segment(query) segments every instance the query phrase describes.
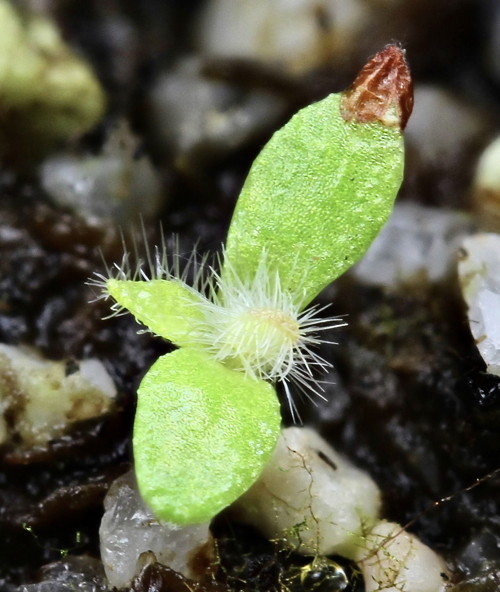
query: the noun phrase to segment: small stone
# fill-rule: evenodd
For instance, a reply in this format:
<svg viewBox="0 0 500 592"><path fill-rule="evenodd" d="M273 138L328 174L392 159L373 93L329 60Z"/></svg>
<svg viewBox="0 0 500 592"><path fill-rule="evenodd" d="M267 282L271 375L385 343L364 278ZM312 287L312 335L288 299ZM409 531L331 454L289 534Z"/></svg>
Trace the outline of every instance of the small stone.
<svg viewBox="0 0 500 592"><path fill-rule="evenodd" d="M132 135L125 122L121 122L111 133L100 155L83 157L60 155L51 157L42 164L40 172L42 186L55 202L64 207L68 207L84 218L95 217L110 220L124 228L139 220L139 217L148 218L157 213L162 204L162 189L159 177L147 156L136 157L139 142Z"/></svg>
<svg viewBox="0 0 500 592"><path fill-rule="evenodd" d="M204 75L201 61L194 57L187 57L180 61L169 71L160 76L149 96L152 132L163 151L173 155L176 167L184 172L201 167L242 147L248 142L271 130L278 122L284 111L285 101L269 91L258 89L246 91L239 87L223 81L212 79Z"/></svg>
<svg viewBox="0 0 500 592"><path fill-rule="evenodd" d="M405 136L409 147L415 151L418 163L424 168L431 170L437 170L454 165L463 157L463 153L470 154L467 149L481 141L485 134L489 133L490 125L484 113L474 105L461 99L438 85L420 84L415 87L415 100L413 112L405 132Z"/></svg>
<svg viewBox="0 0 500 592"><path fill-rule="evenodd" d="M359 550L357 560L363 574L366 592L440 592L444 592L447 588L448 575L444 561L433 551L414 536L403 529L400 525L381 520L367 536L364 542L364 548Z"/></svg>
<svg viewBox="0 0 500 592"><path fill-rule="evenodd" d="M489 373L500 376L500 234L483 233L468 237L462 242L461 256L458 266L458 270L463 296L468 307L468 317L471 331L479 351L485 362Z"/></svg>
<svg viewBox="0 0 500 592"><path fill-rule="evenodd" d="M295 74L302 73L332 61L333 56L343 55L354 46L361 33L377 12L366 3L359 0L278 0L272 2L266 0L210 0L202 12L198 27L198 42L202 55L244 58L279 67Z"/></svg>
<svg viewBox="0 0 500 592"><path fill-rule="evenodd" d="M488 145L480 157L477 166L473 186L473 203L482 228L492 231L500 231L500 137L497 137L492 143Z"/></svg>
<svg viewBox="0 0 500 592"><path fill-rule="evenodd" d="M111 409L116 393L116 387L102 363L96 359L90 359L69 364L45 359L34 350L4 344L0 344L0 438L0 442L19 440L23 446L43 446L53 439L63 434L72 423L102 415ZM9 422L3 420L8 414Z"/></svg>
<svg viewBox="0 0 500 592"><path fill-rule="evenodd" d="M389 220L358 265L352 270L358 280L368 285L381 286L397 286L400 282L421 281L437 282L446 278L454 268L456 251L461 241L472 229L472 222L466 214L422 206L418 204L404 202L396 205Z"/></svg>
<svg viewBox="0 0 500 592"><path fill-rule="evenodd" d="M47 145L85 133L97 123L104 113L106 100L102 89L90 67L67 46L54 22L36 13L18 12L15 7L16 3L0 0L0 27L2 31L0 38L0 94L2 98L2 110L0 116L0 133L2 140L15 134L26 135L26 150L36 151L38 141ZM16 145L21 141L16 139Z"/></svg>
<svg viewBox="0 0 500 592"><path fill-rule="evenodd" d="M355 467L345 458L336 452L312 429L293 427L283 430L273 456L257 482L232 506L237 518L256 527L268 538L285 540L287 545L306 555L326 555L337 554L349 558L354 558L362 541L363 533L377 521L381 503L378 487L367 473Z"/></svg>
<svg viewBox="0 0 500 592"><path fill-rule="evenodd" d="M198 573L196 565L206 565L213 557L213 542L208 523L185 527L159 522L145 505L140 497L133 473L131 472L122 476L113 483L104 501L105 510L99 530L101 555L109 585L119 588L127 586L142 567L143 563L139 561L141 554L149 552L153 553L157 561L189 578L195 579L203 574Z"/></svg>
<svg viewBox="0 0 500 592"><path fill-rule="evenodd" d="M461 583L465 591L468 580L484 578L486 579L487 575L496 575L498 579L497 585L500 585L500 535L493 529L485 527L467 542L456 560L460 571L465 576L465 580Z"/></svg>
<svg viewBox="0 0 500 592"><path fill-rule="evenodd" d="M65 560L47 565L42 568L42 580L38 583L22 585L18 588L18 592L107 592L108 588L106 584L102 565L99 560L86 556L69 557Z"/></svg>

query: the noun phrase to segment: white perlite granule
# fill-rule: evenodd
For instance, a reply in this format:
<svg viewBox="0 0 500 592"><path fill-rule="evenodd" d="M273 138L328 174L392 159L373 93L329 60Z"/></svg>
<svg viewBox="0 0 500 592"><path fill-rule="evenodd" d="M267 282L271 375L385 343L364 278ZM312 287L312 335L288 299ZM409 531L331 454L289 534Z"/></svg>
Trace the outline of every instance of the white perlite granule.
<svg viewBox="0 0 500 592"><path fill-rule="evenodd" d="M307 555L323 555L338 554L352 559L356 556L364 532L378 521L381 502L379 489L367 473L353 466L347 459L336 452L312 429L292 427L283 430L271 461L267 464L258 481L236 503L235 508L240 518L256 527L270 539L280 538L284 532L287 540L300 552Z"/></svg>
<svg viewBox="0 0 500 592"><path fill-rule="evenodd" d="M112 485L104 501L105 512L99 529L101 557L109 584L118 588L127 587L141 566L137 564L141 553L152 552L157 561L190 578L197 578L190 561L200 552L210 557L213 551L213 542L208 523L182 527L158 521L140 498L134 475L130 472L117 479Z"/></svg>
<svg viewBox="0 0 500 592"><path fill-rule="evenodd" d="M296 551L316 557L337 554L357 561L363 575L367 592L445 592L448 580L446 567L442 558L402 527L379 518L380 494L378 487L366 472L356 467L331 447L313 429L292 427L283 430L273 457L254 486L235 503L233 508L237 516L257 528L270 539L281 540Z"/></svg>
<svg viewBox="0 0 500 592"><path fill-rule="evenodd" d="M45 445L52 439L62 435L73 422L101 416L110 411L117 393L112 379L103 364L98 359L89 359L68 364L64 361L52 361L42 357L36 350L4 344L0 344L0 443L17 440L25 447ZM8 423L4 420L7 415L11 418Z"/></svg>
<svg viewBox="0 0 500 592"><path fill-rule="evenodd" d="M500 376L500 234L484 233L471 236L463 240L458 270L463 295L468 307L468 317L471 331L481 355L486 363L488 372Z"/></svg>

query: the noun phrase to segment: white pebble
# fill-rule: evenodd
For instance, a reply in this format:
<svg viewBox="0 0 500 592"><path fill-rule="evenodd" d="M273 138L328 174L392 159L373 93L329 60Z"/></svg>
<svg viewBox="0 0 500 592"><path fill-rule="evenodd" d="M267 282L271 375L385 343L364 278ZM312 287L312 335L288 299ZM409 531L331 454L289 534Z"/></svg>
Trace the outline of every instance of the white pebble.
<svg viewBox="0 0 500 592"><path fill-rule="evenodd" d="M488 145L481 155L478 161L473 186L473 202L481 224L481 227L487 230L500 231L500 137L498 137Z"/></svg>
<svg viewBox="0 0 500 592"><path fill-rule="evenodd" d="M233 507L239 518L256 527L269 539L284 538L289 545L303 554L314 555L338 554L350 558L354 557L361 542L364 530L375 523L378 518L381 503L379 490L367 473L355 467L346 459L337 453L312 429L292 427L283 430L272 458L257 481L248 492L239 499Z"/></svg>
<svg viewBox="0 0 500 592"><path fill-rule="evenodd" d="M106 584L101 561L86 555L79 556L69 556L64 560L56 562L46 565L41 568L41 580L37 583L21 585L16 592L107 592L108 588Z"/></svg>
<svg viewBox="0 0 500 592"><path fill-rule="evenodd" d="M132 135L125 122L121 122L112 132L104 146L101 154L97 156L86 156L58 155L48 158L40 168L41 183L44 189L56 203L72 209L84 217L94 217L110 219L124 227L142 216L146 218L155 214L161 206L163 197L161 184L158 175L147 156L136 157L138 142Z"/></svg>
<svg viewBox="0 0 500 592"><path fill-rule="evenodd" d="M352 47L363 28L375 14L367 3L357 0L267 0L210 0L203 11L198 28L198 41L202 55L235 58L244 58L282 67L294 73L299 73L329 62L333 55L341 54Z"/></svg>
<svg viewBox="0 0 500 592"><path fill-rule="evenodd" d="M456 163L465 149L480 141L489 131L490 125L483 112L473 104L466 102L444 88L437 85L426 85L420 84L415 87L415 102L413 111L405 131L405 137L408 144L415 152L418 160L423 168L437 171L441 167Z"/></svg>
<svg viewBox="0 0 500 592"><path fill-rule="evenodd" d="M445 592L447 579L447 571L443 559L413 535L403 530L400 525L381 520L373 529L364 541L364 548L359 550L357 560L363 574L366 592Z"/></svg>
<svg viewBox="0 0 500 592"><path fill-rule="evenodd" d="M488 145L482 154L477 164L476 177L476 184L481 186L481 188L497 192L500 192L500 137L498 137Z"/></svg>
<svg viewBox="0 0 500 592"><path fill-rule="evenodd" d="M468 307L468 317L471 331L479 351L487 366L487 371L500 376L500 235L491 233L475 234L465 239L462 244L461 258L458 265L458 271L463 295Z"/></svg>
<svg viewBox="0 0 500 592"><path fill-rule="evenodd" d="M71 423L99 416L109 411L116 396L116 387L102 363L95 358L75 363L74 371L69 372L65 362L48 360L42 357L34 350L0 343L0 443L13 439L19 439L24 446L45 445L50 440L63 434ZM13 420L8 427L3 418L8 412Z"/></svg>
<svg viewBox="0 0 500 592"><path fill-rule="evenodd" d="M213 553L213 543L208 523L184 527L159 522L145 505L140 497L133 473L131 472L122 476L113 483L104 501L105 512L99 529L101 557L109 584L118 588L127 587L142 565L139 559L142 553L153 552L157 561L190 578L196 579L199 575L194 567L194 558L200 554L211 558Z"/></svg>
<svg viewBox="0 0 500 592"><path fill-rule="evenodd" d="M279 121L285 107L284 100L263 89L255 89L244 92L240 88L223 81L212 79L204 75L201 61L195 57L188 57L180 60L172 69L160 76L149 96L150 116L153 134L165 152L174 153L176 166L181 169L197 168L206 161L215 160L222 155L239 148L251 139L257 137Z"/></svg>
<svg viewBox="0 0 500 592"><path fill-rule="evenodd" d="M388 222L377 237L361 261L353 270L356 277L365 284L380 286L394 286L403 281L428 281L435 282L446 278L454 267L457 248L465 236L470 233L472 226L470 218L465 214L428 207L413 203L403 203L396 205Z"/></svg>

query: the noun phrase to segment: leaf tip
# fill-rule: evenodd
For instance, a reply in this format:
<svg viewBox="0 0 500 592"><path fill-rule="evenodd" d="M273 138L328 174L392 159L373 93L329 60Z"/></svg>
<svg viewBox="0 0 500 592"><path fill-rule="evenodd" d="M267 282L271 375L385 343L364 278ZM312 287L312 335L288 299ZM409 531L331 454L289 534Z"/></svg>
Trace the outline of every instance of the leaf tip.
<svg viewBox="0 0 500 592"><path fill-rule="evenodd" d="M404 129L413 109L413 87L409 68L405 56L405 52L398 44L392 44L387 46L366 63L358 75L353 84L343 95L341 105L342 118L347 121L354 120L359 123L368 123L374 121L379 121L386 126Z"/></svg>

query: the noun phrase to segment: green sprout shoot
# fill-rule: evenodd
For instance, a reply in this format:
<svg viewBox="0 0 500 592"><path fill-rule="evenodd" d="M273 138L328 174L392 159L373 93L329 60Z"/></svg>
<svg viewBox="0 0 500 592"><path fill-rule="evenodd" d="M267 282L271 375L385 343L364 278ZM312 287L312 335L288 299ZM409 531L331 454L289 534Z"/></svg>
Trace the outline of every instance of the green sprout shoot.
<svg viewBox="0 0 500 592"><path fill-rule="evenodd" d="M361 257L388 218L403 175L403 130L412 108L411 80L402 49L391 44L367 63L348 92L332 95L300 111L272 137L253 164L238 201L217 272L204 258L198 266L194 285L189 285L177 265L169 263L165 248L158 249L146 269L129 270L126 255L122 265L93 282L103 290L102 296L114 299L113 312L128 311L150 331L174 343L179 349L156 360L139 386L133 441L136 476L142 497L159 518L181 525L208 521L247 490L257 478L272 453L280 431L281 417L274 384L282 381L293 417L297 414L293 400L294 388L309 396L323 396L317 372L331 367L315 350L325 340L321 333L344 324L339 318L323 318L323 308L306 308L322 289L349 268Z"/></svg>

